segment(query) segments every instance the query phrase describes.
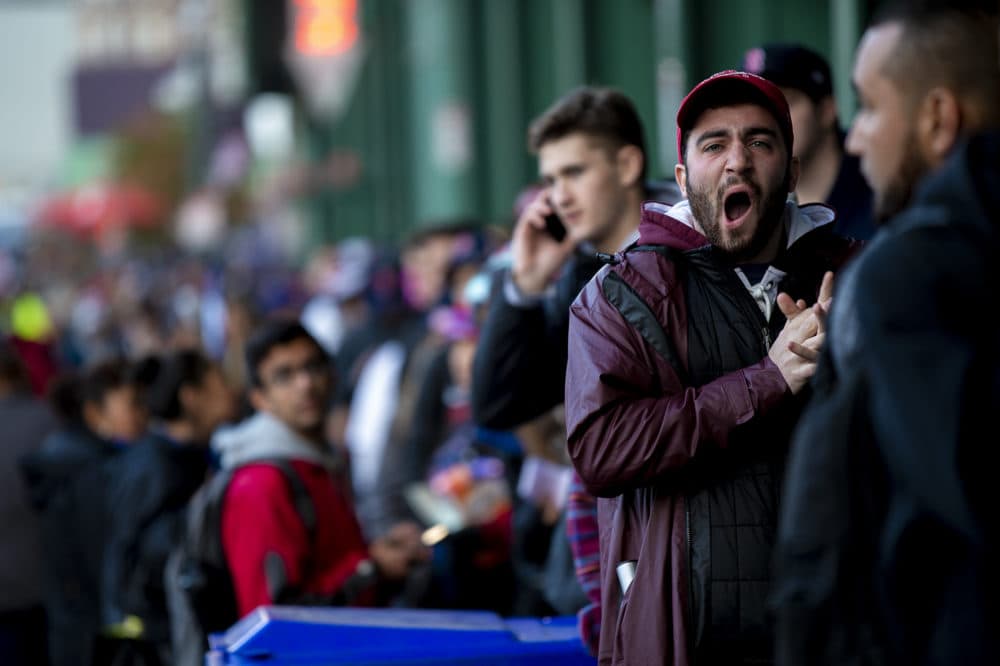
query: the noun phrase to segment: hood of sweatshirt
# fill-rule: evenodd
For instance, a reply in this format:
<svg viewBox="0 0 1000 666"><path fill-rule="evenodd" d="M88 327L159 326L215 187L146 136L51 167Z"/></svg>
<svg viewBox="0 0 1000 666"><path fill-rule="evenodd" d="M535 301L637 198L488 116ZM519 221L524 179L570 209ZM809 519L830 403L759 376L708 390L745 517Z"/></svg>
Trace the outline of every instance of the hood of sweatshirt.
<svg viewBox="0 0 1000 666"><path fill-rule="evenodd" d="M695 221L689 201L685 200L671 206L655 202L646 202L643 206L641 222L639 228L639 244L662 245L684 251L702 247L709 244L708 239L703 235ZM782 217L782 223L787 231L787 246L794 244L798 239L817 228L834 222L835 213L830 207L820 204L809 204L801 207L792 202L787 202Z"/></svg>
<svg viewBox="0 0 1000 666"><path fill-rule="evenodd" d="M234 427L219 431L212 440L212 447L219 456L222 468L230 469L255 460L277 458L303 460L319 464L332 469L336 464L334 453L302 437L277 418L266 412L258 413Z"/></svg>

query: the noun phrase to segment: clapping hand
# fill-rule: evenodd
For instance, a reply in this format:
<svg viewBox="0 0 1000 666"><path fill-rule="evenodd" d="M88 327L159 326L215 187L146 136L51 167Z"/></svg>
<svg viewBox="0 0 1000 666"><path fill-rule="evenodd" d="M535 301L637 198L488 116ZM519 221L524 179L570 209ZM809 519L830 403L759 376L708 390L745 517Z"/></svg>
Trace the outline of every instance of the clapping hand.
<svg viewBox="0 0 1000 666"><path fill-rule="evenodd" d="M778 294L777 303L786 318L786 324L768 353L778 367L793 393L800 391L814 374L820 350L825 340L827 318L832 299L834 274L828 271L823 278L817 302L811 308L802 300L795 301L785 293Z"/></svg>

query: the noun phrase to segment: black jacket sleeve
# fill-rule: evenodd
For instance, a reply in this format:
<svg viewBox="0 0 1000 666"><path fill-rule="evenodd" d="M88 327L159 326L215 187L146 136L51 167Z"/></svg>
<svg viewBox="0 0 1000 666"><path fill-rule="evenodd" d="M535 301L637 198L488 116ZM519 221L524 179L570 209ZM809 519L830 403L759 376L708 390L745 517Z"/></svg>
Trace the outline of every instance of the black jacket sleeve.
<svg viewBox="0 0 1000 666"><path fill-rule="evenodd" d="M482 331L474 362L472 399L473 415L479 425L498 430L508 430L532 419L563 402L567 355L569 307L581 289L602 264L597 258L580 256L573 259L557 282L554 291L546 296L541 304L531 307L518 307L507 302L503 293L503 274L497 276L486 321Z"/></svg>

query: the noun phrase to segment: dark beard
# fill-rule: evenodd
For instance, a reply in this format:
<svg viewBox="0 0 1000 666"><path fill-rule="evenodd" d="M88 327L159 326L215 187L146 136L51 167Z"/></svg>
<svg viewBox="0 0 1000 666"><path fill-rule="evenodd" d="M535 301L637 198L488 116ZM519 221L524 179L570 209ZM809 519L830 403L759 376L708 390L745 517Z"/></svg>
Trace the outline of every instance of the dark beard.
<svg viewBox="0 0 1000 666"><path fill-rule="evenodd" d="M762 214L756 232L745 245L733 248L724 246L717 214L724 207L723 192L732 185L739 183L746 182L759 199L762 190L757 183L739 180L727 180L713 196L689 182L688 199L694 217L701 226L706 237L714 247L734 263L740 263L757 255L769 242L776 228L782 219L787 198L790 173L786 173L785 181L782 186L763 201Z"/></svg>
<svg viewBox="0 0 1000 666"><path fill-rule="evenodd" d="M913 131L908 134L905 143L905 151L901 161L899 171L884 192L880 194L876 193L874 204L874 216L878 225L883 225L907 206L912 198L914 189L921 178L930 170L928 165L916 147L917 143Z"/></svg>

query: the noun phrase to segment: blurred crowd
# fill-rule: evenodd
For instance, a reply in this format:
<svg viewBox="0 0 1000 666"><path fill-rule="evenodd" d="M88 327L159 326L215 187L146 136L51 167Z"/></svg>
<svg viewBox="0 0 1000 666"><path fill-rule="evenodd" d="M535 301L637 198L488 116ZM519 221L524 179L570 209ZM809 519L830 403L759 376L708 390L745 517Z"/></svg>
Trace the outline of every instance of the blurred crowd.
<svg viewBox="0 0 1000 666"><path fill-rule="evenodd" d="M48 612L49 643L56 663L86 663L80 652L94 653L97 664L120 659L123 644L130 659L169 661L154 645L167 645L165 607L151 610L137 634L114 599L142 558L115 550L114 543L135 543L152 519L178 506L150 506L144 518L131 517L141 498L121 499L139 451L163 428L165 417L163 374L182 354L194 355L218 377L217 385L186 418L200 424L191 440L198 458L180 492L185 501L220 465L222 435L254 413L247 345L253 333L276 320L297 320L322 349L332 379L322 431L331 452L349 463L349 490L365 541L373 542L404 521L420 526L423 542L433 547L434 557L422 579L381 602L416 607L486 609L504 614L539 615L576 612L580 600L548 598L543 577L551 536L565 497L544 485L569 473L560 414L553 412L513 432L477 427L469 405L473 355L496 275L510 264L506 232L466 220L422 229L394 248L358 236L316 249L301 267L284 259L251 233L233 238L223 261L164 250L117 259L92 258L56 238L27 246L4 288L7 336L3 344L4 413L18 420L2 451L9 489L29 483L30 500L13 491L4 497L11 520L4 571L11 577L11 607L21 613L35 649L45 645L43 605ZM205 385L204 373L189 371L172 386Z"/></svg>
<svg viewBox="0 0 1000 666"><path fill-rule="evenodd" d="M677 111L678 162L672 179L650 180L643 125L630 99L615 88L580 86L554 101L527 129L540 174L514 200L510 230L467 219L425 225L394 246L354 236L291 261L273 227L244 226L213 253L187 253L161 244L108 253L48 232L0 253L4 337L0 345L0 509L7 531L0 549L0 662L69 664L201 664L207 635L268 604L345 605L492 611L504 616L577 615L581 646L603 664L917 664L996 663L996 529L987 441L999 393L992 330L981 323L996 290L1000 72L996 2L893 2L873 18L858 47L852 77L862 104L849 129L841 127L828 63L802 44L765 44L691 88Z"/></svg>

